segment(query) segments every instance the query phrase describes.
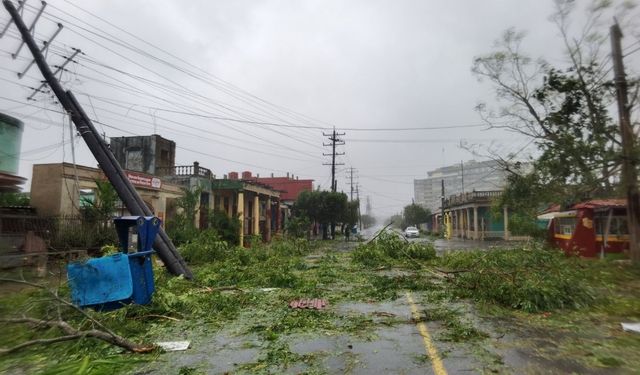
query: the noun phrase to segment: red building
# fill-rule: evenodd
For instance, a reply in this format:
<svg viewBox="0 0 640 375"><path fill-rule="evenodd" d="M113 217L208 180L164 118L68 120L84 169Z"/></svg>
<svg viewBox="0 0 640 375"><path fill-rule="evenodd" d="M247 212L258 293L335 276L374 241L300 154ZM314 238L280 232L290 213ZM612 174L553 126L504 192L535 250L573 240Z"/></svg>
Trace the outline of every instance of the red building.
<svg viewBox="0 0 640 375"><path fill-rule="evenodd" d="M273 189L281 192L280 197L281 202L288 204L294 203L300 193L304 191L313 191L313 179L300 179L297 177L287 175L286 177L266 177L252 176L251 171L244 171L242 174L242 180L251 180L272 187Z"/></svg>

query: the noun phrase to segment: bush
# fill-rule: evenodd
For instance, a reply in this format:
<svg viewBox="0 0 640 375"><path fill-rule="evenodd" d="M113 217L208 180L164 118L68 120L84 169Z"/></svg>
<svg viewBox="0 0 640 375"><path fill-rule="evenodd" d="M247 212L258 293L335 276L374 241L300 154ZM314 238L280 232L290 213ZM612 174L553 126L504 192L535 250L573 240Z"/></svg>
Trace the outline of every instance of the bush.
<svg viewBox="0 0 640 375"><path fill-rule="evenodd" d="M397 235L388 231L379 235L377 239L367 244L362 244L355 249L352 254L352 260L370 267L391 264L399 261L416 260L427 260L435 258L436 254L435 249L431 243L420 243L416 242L408 243Z"/></svg>
<svg viewBox="0 0 640 375"><path fill-rule="evenodd" d="M310 230L311 222L308 218L304 216L298 217L293 217L289 219L286 223L286 229L285 231L287 235L296 238L306 238Z"/></svg>
<svg viewBox="0 0 640 375"><path fill-rule="evenodd" d="M529 312L534 312L565 308L577 308L591 304L595 299L587 282L583 276L584 272L578 258L568 258L558 250L544 248L538 244L520 248L470 252L466 251L454 252L445 255L441 262L450 269L460 271L453 280L454 292L457 296L500 305Z"/></svg>
<svg viewBox="0 0 640 375"><path fill-rule="evenodd" d="M186 243L180 247L180 253L187 262L202 263L211 262L217 260L223 260L229 251L229 246L227 242L221 239L221 238L215 230L205 230L198 233L193 241Z"/></svg>
<svg viewBox="0 0 640 375"><path fill-rule="evenodd" d="M236 217L230 217L223 211L215 210L209 217L209 224L211 228L215 229L222 239L227 242L233 244L239 244L240 220Z"/></svg>

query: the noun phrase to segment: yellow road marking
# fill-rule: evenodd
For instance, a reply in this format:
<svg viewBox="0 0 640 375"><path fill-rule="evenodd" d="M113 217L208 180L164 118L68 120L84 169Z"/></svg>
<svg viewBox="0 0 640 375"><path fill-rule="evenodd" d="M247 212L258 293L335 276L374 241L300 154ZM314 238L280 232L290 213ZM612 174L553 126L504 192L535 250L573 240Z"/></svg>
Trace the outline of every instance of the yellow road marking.
<svg viewBox="0 0 640 375"><path fill-rule="evenodd" d="M435 346L432 340L426 325L424 322L419 321L420 315L410 292L407 292L406 296L411 308L412 314L417 323L416 324L421 335L422 336L426 352L431 361L433 370L435 375L447 375L447 372Z"/></svg>

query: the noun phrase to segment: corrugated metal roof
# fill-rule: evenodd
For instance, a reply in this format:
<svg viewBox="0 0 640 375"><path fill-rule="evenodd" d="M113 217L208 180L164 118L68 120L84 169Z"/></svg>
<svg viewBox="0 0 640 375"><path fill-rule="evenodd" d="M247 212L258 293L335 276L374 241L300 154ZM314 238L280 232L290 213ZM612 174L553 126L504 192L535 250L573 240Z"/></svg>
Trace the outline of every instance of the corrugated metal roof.
<svg viewBox="0 0 640 375"><path fill-rule="evenodd" d="M627 199L597 199L575 204L572 208L576 209L589 208L591 209L596 208L625 208L627 205Z"/></svg>

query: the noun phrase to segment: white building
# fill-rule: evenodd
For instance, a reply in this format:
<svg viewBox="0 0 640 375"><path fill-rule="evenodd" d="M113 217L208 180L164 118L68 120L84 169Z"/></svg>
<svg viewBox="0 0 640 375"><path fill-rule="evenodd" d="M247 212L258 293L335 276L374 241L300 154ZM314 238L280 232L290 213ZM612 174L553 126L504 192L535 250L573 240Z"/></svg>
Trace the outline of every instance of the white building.
<svg viewBox="0 0 640 375"><path fill-rule="evenodd" d="M428 177L424 179L414 179L414 190L415 202L434 212L438 211L441 206L441 194L442 182L444 179L445 191L446 197L464 192L481 191L502 190L505 184L507 175L497 162L492 160L479 162L473 160L466 162L448 166L427 172Z"/></svg>

